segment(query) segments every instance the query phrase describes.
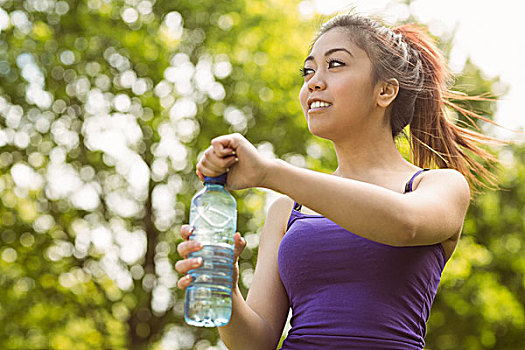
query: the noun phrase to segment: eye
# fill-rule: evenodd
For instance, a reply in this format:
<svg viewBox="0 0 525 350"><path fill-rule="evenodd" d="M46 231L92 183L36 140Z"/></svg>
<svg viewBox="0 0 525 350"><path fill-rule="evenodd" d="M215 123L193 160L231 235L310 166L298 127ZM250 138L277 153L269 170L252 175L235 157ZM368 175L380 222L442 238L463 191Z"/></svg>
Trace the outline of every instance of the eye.
<svg viewBox="0 0 525 350"><path fill-rule="evenodd" d="M301 76L304 77L310 74L314 73L314 70L310 68L304 67L303 67L299 69Z"/></svg>
<svg viewBox="0 0 525 350"><path fill-rule="evenodd" d="M330 58L327 62L329 68L334 68L338 67L345 66L345 63L339 60L334 58Z"/></svg>

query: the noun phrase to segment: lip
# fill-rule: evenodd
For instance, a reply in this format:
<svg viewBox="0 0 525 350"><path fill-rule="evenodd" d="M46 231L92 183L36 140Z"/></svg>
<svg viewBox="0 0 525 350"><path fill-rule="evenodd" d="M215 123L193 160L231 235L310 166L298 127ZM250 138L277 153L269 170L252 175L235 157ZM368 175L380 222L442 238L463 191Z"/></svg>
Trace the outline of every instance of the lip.
<svg viewBox="0 0 525 350"><path fill-rule="evenodd" d="M323 112L327 110L327 109L331 107L332 106L327 106L329 107L324 107L312 108L307 111L308 114L315 113Z"/></svg>

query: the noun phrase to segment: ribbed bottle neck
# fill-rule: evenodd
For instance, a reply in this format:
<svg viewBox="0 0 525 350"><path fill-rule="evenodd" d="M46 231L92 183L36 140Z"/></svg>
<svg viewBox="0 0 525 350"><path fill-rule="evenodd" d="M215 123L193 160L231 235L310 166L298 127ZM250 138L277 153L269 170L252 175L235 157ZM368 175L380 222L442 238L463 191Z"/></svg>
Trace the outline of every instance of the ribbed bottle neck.
<svg viewBox="0 0 525 350"><path fill-rule="evenodd" d="M224 184L212 182L207 182L204 184L206 188L211 189L217 189L221 188L223 189L225 187Z"/></svg>

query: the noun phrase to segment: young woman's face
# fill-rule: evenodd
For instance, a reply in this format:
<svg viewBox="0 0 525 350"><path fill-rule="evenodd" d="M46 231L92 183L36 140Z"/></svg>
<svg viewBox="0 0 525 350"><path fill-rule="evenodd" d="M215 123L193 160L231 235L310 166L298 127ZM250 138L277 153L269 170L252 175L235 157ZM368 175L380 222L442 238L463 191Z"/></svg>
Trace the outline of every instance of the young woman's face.
<svg viewBox="0 0 525 350"><path fill-rule="evenodd" d="M368 120L375 105L374 100L374 86L372 76L372 64L365 51L356 46L349 38L350 34L346 31L337 28L329 31L321 36L315 43L310 54L304 63L304 82L299 95L303 111L308 123L309 130L315 135L334 141L341 137L348 137L349 133L360 132L371 126Z"/></svg>

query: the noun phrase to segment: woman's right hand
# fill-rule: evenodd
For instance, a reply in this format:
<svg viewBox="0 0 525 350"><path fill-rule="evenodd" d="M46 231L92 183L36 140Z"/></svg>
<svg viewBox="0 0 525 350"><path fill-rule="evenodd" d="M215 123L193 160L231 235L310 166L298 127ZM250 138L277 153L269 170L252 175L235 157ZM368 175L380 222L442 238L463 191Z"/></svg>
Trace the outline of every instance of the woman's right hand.
<svg viewBox="0 0 525 350"><path fill-rule="evenodd" d="M193 227L189 225L181 225L180 234L184 241L177 246L177 250L180 256L185 259L176 262L175 267L176 271L184 276L179 279L177 283L178 288L185 290L189 285L191 281L191 277L187 271L197 268L202 265L202 258L188 258L188 255L193 252L196 252L202 249L202 245L198 241L188 240L193 231ZM234 263L232 287L237 285L238 281L239 271L238 258L246 246L246 242L237 231L234 236Z"/></svg>

